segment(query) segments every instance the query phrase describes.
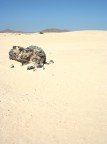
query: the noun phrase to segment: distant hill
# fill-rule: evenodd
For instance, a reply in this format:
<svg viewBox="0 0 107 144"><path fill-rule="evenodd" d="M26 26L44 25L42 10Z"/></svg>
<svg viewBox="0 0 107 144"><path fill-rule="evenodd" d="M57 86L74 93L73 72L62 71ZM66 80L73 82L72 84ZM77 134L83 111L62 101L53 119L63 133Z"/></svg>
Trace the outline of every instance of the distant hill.
<svg viewBox="0 0 107 144"><path fill-rule="evenodd" d="M52 28L48 28L50 29L45 29L39 32L47 33L52 32L60 33L58 32L69 32L69 30L62 29ZM3 29L5 30L1 30L0 33L34 33L36 32L31 32L17 31L9 29Z"/></svg>
<svg viewBox="0 0 107 144"><path fill-rule="evenodd" d="M23 33L25 32L19 31L15 31L10 29L7 29L0 31L0 33Z"/></svg>
<svg viewBox="0 0 107 144"><path fill-rule="evenodd" d="M69 32L69 30L61 29L53 28L49 28L51 29L45 29L40 32L42 32L46 33L53 32L59 32L57 33L62 32Z"/></svg>

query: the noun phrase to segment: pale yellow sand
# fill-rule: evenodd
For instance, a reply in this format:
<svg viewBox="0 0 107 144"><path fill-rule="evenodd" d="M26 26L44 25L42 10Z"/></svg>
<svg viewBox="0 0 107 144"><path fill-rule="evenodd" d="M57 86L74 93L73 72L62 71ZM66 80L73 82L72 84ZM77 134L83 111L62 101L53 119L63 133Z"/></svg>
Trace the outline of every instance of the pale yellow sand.
<svg viewBox="0 0 107 144"><path fill-rule="evenodd" d="M76 31L78 32L56 33L49 33L41 35L37 33L35 34L0 34L0 144L107 144L107 31ZM47 62L51 59L56 63L49 65L45 65L45 70L41 69L37 69L36 71L27 71L25 66L21 67L20 63L14 61L10 61L8 57L8 52L13 45L17 45L21 46L26 47L30 45L37 45L43 48L47 55ZM11 70L10 65L14 64L15 68Z"/></svg>

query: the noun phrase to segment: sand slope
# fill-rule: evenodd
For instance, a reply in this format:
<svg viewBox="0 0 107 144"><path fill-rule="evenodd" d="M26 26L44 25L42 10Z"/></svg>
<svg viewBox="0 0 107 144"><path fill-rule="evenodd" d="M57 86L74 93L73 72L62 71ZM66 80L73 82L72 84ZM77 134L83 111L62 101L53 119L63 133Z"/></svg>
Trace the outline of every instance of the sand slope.
<svg viewBox="0 0 107 144"><path fill-rule="evenodd" d="M0 144L107 144L107 31L76 31L78 32L54 33L47 33L42 35L38 34L20 34L4 33L0 34ZM12 61L8 59L8 52L13 45L18 45L26 47L30 45L37 45L43 48L47 55L47 61L53 59L55 63L50 65L45 65L45 70L41 69L37 69L36 71L27 71L25 66L22 67L19 62ZM14 64L15 68L11 70L10 65Z"/></svg>

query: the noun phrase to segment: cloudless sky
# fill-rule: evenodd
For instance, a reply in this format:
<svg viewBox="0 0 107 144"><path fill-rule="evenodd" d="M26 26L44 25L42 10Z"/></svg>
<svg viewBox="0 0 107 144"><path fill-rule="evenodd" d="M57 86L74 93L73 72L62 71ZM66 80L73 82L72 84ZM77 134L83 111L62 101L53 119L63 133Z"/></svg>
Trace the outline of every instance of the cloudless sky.
<svg viewBox="0 0 107 144"><path fill-rule="evenodd" d="M0 30L7 29L7 28L15 30L26 31L31 31L29 32L36 31L40 31L47 28L57 28L71 30L107 30L107 0L0 0Z"/></svg>

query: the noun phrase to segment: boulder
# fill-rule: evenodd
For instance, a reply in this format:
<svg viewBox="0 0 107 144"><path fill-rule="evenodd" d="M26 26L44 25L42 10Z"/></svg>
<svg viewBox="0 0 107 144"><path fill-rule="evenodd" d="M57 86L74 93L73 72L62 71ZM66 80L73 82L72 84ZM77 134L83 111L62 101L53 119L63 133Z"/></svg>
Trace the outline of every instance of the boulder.
<svg viewBox="0 0 107 144"><path fill-rule="evenodd" d="M13 46L11 50L9 52L9 57L11 60L15 60L19 62L23 65L31 63L35 63L34 64L38 66L36 67L43 67L43 66L46 62L46 55L43 49L37 46L33 45L30 46L26 48L18 46Z"/></svg>

